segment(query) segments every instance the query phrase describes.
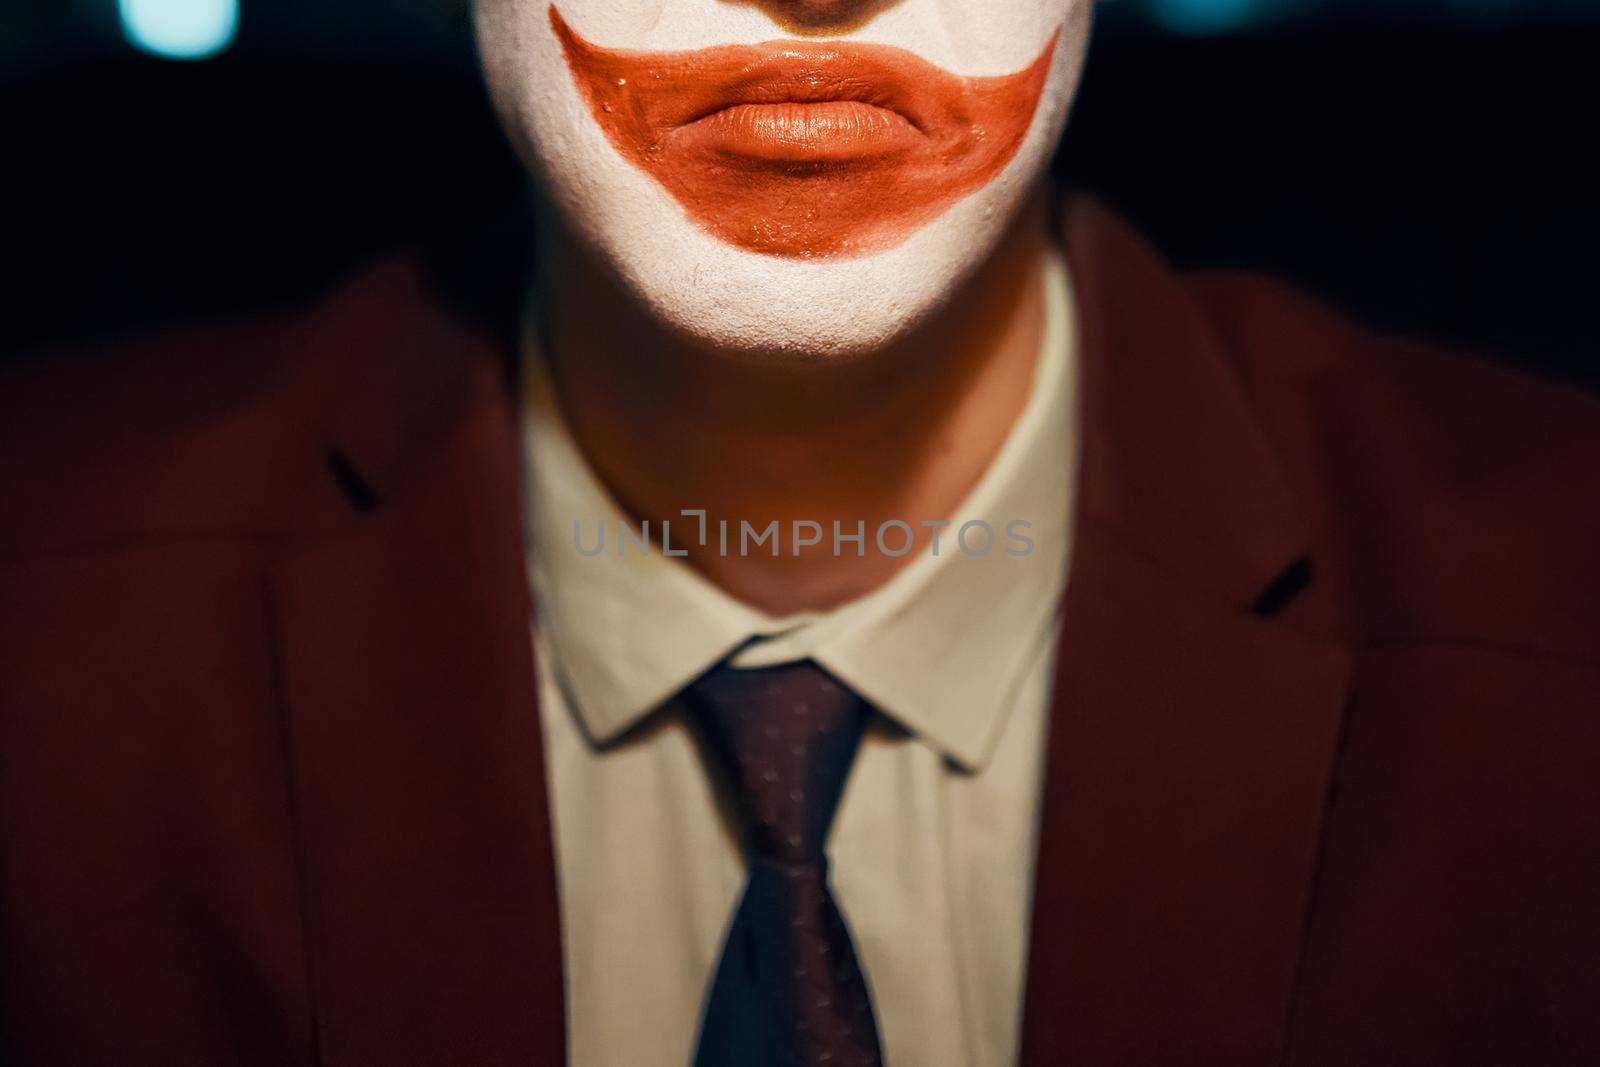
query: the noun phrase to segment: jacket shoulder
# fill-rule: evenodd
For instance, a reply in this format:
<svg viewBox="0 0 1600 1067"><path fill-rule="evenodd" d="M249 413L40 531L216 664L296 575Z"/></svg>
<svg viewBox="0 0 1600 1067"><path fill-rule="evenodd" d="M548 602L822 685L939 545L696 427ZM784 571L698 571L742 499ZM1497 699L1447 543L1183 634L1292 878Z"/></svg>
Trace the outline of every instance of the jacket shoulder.
<svg viewBox="0 0 1600 1067"><path fill-rule="evenodd" d="M1287 284L1250 275L1196 275L1191 286L1216 328L1249 399L1282 455L1284 470L1317 531L1319 556L1329 563L1342 588L1344 618L1356 637L1370 640L1483 643L1600 661L1600 394L1523 371L1501 360L1367 328Z"/></svg>
<svg viewBox="0 0 1600 1067"><path fill-rule="evenodd" d="M317 433L334 398L357 374L367 334L424 298L423 268L407 256L376 264L307 307L268 316L173 330L100 349L49 353L0 370L0 497L6 501L6 521L0 525L0 562L156 538L271 537L292 529L314 483L328 480Z"/></svg>

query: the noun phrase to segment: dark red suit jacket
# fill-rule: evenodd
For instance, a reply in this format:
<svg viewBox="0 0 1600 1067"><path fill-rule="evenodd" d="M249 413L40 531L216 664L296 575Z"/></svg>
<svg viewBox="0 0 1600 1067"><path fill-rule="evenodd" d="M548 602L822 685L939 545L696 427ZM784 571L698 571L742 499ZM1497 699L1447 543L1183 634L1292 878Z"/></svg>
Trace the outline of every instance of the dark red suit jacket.
<svg viewBox="0 0 1600 1067"><path fill-rule="evenodd" d="M1600 401L1580 391L1359 330L1284 287L1241 276L1180 276L1099 207L1079 202L1063 213L1082 319L1087 426L1081 499L1049 746L1024 1028L1026 1067L1186 1064L1230 1066L1600 1064ZM444 306L415 260L374 269L312 312L163 338L124 352L48 359L0 378L0 1060L16 1065L555 1065L564 1061L561 951L520 534L517 440L501 342Z"/></svg>

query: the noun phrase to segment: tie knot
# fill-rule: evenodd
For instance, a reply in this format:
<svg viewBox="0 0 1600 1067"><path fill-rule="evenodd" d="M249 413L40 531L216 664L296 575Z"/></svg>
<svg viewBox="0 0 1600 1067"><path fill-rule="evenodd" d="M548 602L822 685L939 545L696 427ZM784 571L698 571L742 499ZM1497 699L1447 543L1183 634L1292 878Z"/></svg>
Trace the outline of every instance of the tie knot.
<svg viewBox="0 0 1600 1067"><path fill-rule="evenodd" d="M826 837L871 711L866 702L811 661L746 671L723 665L711 670L684 691L685 702L709 752L729 780L752 855L791 864L820 861Z"/></svg>

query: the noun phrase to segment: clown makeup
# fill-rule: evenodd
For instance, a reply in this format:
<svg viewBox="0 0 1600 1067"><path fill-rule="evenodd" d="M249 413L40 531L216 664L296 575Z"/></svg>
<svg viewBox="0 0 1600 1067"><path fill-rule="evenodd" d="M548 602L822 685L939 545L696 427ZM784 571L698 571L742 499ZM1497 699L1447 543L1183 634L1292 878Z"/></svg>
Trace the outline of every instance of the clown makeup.
<svg viewBox="0 0 1600 1067"><path fill-rule="evenodd" d="M896 340L940 308L990 253L1046 165L1074 94L1088 31L1090 0L827 0L478 0L477 29L491 90L511 134L572 231L663 324L722 350L760 356L816 359L864 354Z"/></svg>

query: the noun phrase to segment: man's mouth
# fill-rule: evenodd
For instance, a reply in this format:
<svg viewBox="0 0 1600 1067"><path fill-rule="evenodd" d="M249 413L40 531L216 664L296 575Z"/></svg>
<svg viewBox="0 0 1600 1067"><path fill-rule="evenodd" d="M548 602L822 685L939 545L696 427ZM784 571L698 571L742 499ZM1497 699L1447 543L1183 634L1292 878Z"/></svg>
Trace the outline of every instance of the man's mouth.
<svg viewBox="0 0 1600 1067"><path fill-rule="evenodd" d="M759 46L727 63L721 56L698 54L697 70L683 70L672 92L641 90L642 104L663 137L685 138L734 160L765 161L778 164L871 158L910 148L924 136L921 125L931 119L929 101L922 100L904 69L862 50L836 46L785 45L769 47ZM677 63L687 67L690 56L679 53Z"/></svg>
<svg viewBox="0 0 1600 1067"><path fill-rule="evenodd" d="M601 48L579 37L551 4L549 19L592 115L615 149L666 188L697 223L716 237L751 251L794 258L863 255L892 246L997 175L1025 140L1048 73L1056 37L1030 67L1011 75L975 79L955 75L901 48L848 42L781 41L676 52L644 52Z"/></svg>
<svg viewBox="0 0 1600 1067"><path fill-rule="evenodd" d="M707 147L728 157L731 162L740 160L784 164L833 162L877 158L907 150L922 136L902 114L881 106L850 100L740 104L721 109L678 130L678 136L701 139Z"/></svg>

